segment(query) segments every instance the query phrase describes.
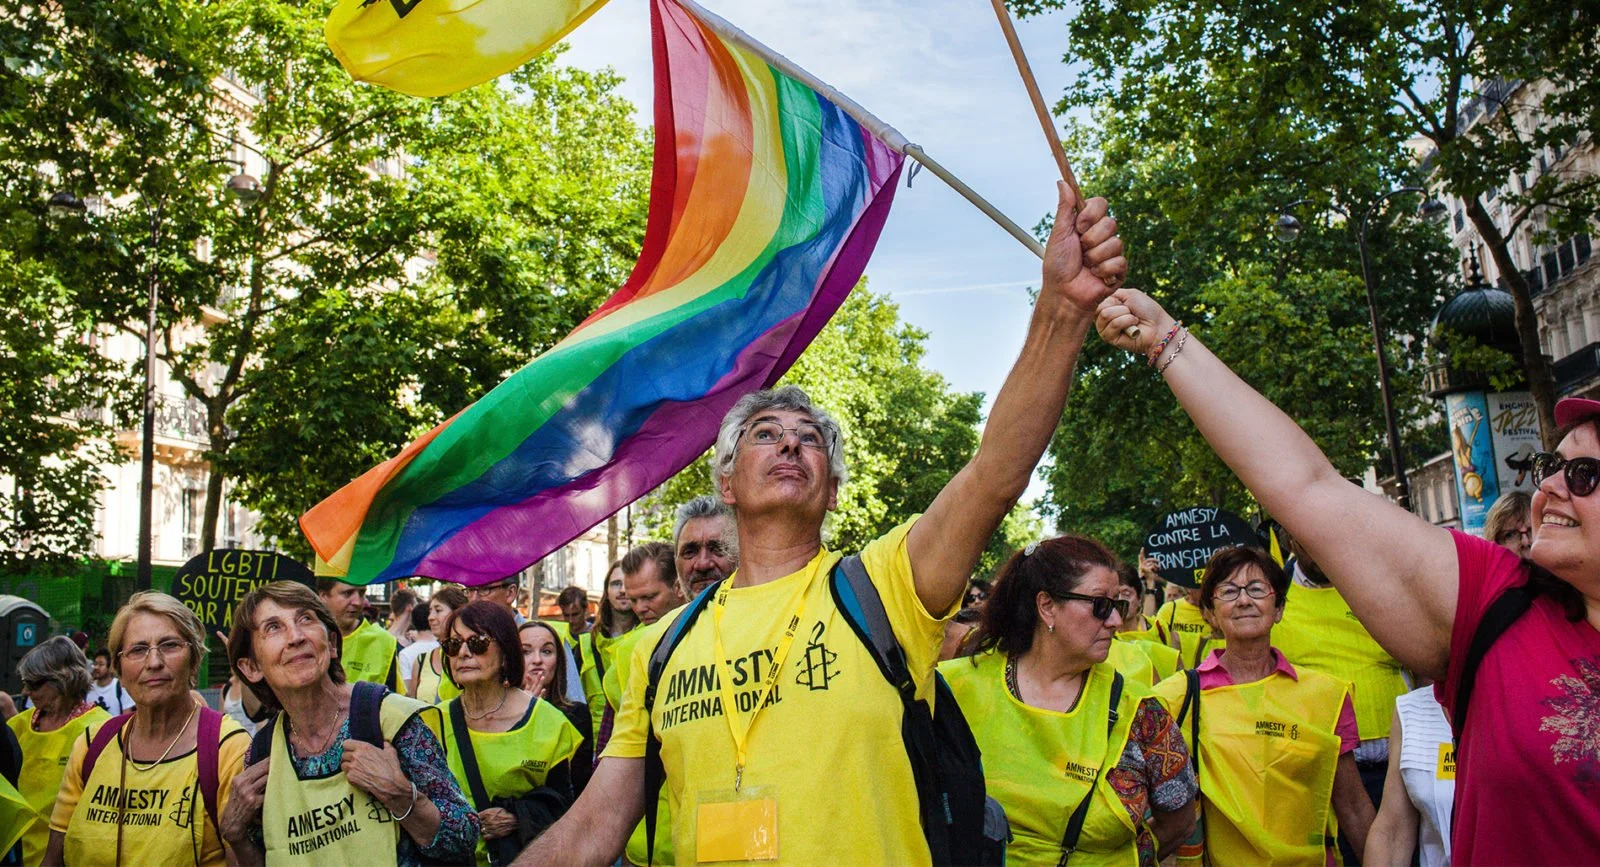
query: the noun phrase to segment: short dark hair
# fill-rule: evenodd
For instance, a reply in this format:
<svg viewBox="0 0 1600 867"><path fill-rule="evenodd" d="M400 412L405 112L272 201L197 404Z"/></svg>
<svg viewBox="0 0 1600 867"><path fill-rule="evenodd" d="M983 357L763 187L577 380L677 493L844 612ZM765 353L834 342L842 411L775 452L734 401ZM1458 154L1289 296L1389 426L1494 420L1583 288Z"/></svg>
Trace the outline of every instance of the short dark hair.
<svg viewBox="0 0 1600 867"><path fill-rule="evenodd" d="M318 595L303 584L291 581L275 581L260 586L241 599L234 612L227 647L231 667L242 683L251 690L268 710L281 710L282 706L264 679L259 684L248 679L239 668L239 660L253 657L254 615L263 602L270 601L293 611L311 611L328 633L332 653L328 674L333 683L345 683L346 675L340 660L342 653L342 635L337 623Z"/></svg>
<svg viewBox="0 0 1600 867"><path fill-rule="evenodd" d="M330 593L334 590L336 585L345 584L351 586L357 586L336 578L319 576L316 579L315 589L317 594L321 595Z"/></svg>
<svg viewBox="0 0 1600 867"><path fill-rule="evenodd" d="M1012 555L994 581L984 614L976 647L979 654L993 649L1017 657L1030 649L1038 623L1037 594L1042 591L1055 595L1073 591L1092 568L1101 567L1116 572L1120 564L1115 555L1101 543L1083 536L1065 535L1035 543Z"/></svg>
<svg viewBox="0 0 1600 867"><path fill-rule="evenodd" d="M1276 608L1281 609L1285 606L1290 583L1290 577L1266 550L1252 546L1233 546L1216 551L1206 566L1199 587L1199 606L1204 611L1214 611L1214 594L1218 585L1247 567L1255 566L1274 590Z"/></svg>
<svg viewBox="0 0 1600 867"><path fill-rule="evenodd" d="M1135 564L1122 562L1116 571L1121 585L1134 589L1142 599L1145 592L1144 583Z"/></svg>
<svg viewBox="0 0 1600 867"><path fill-rule="evenodd" d="M97 660L104 659L108 665L110 664L112 657L108 648L98 648L93 654L92 659Z"/></svg>
<svg viewBox="0 0 1600 867"><path fill-rule="evenodd" d="M567 696L567 646L551 624L541 620L528 620L518 627L518 644L520 652L520 633L525 630L537 628L545 630L550 634L555 648L556 658L550 681L545 690L545 700L564 710L572 706L573 702Z"/></svg>
<svg viewBox="0 0 1600 867"><path fill-rule="evenodd" d="M430 598L430 606L433 601L437 601L446 606L453 611L461 608L468 604L470 600L462 588L451 585L438 588Z"/></svg>
<svg viewBox="0 0 1600 867"><path fill-rule="evenodd" d="M397 617L416 605L418 597L415 592L407 588L400 588L395 591L391 597L389 605L391 616Z"/></svg>
<svg viewBox="0 0 1600 867"><path fill-rule="evenodd" d="M676 582L676 571L674 551L671 545L663 542L655 541L642 544L633 548L619 562L624 575L635 574L640 571L646 562L654 561L658 567L658 579L670 587Z"/></svg>
<svg viewBox="0 0 1600 867"><path fill-rule="evenodd" d="M570 585L559 592L557 599L557 605L564 607L570 604L582 604L587 606L588 602L587 594L582 588Z"/></svg>
<svg viewBox="0 0 1600 867"><path fill-rule="evenodd" d="M520 644L517 625L511 613L503 606L488 601L477 601L453 611L444 626L443 635L436 636L441 642L452 636L455 625L459 623L474 633L488 636L498 647L502 656L501 679L507 686L518 687L523 681L524 659ZM452 668L453 656L441 652L445 665L446 673L454 681Z"/></svg>
<svg viewBox="0 0 1600 867"><path fill-rule="evenodd" d="M414 605L411 611L409 619L411 629L419 632L431 629L428 622L429 613L428 606L420 605Z"/></svg>

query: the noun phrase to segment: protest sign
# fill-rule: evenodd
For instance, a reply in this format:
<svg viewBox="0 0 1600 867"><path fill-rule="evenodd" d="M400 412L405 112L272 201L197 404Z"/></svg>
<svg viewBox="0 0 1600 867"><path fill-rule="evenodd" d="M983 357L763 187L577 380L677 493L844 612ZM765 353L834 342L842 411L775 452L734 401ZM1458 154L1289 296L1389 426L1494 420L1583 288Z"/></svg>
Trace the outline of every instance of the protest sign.
<svg viewBox="0 0 1600 867"><path fill-rule="evenodd" d="M1262 543L1248 523L1231 512L1210 507L1195 507L1166 514L1146 536L1144 543L1145 554L1156 561L1158 574L1166 581L1188 588L1197 587L1209 559L1218 549L1242 545L1261 547Z"/></svg>
<svg viewBox="0 0 1600 867"><path fill-rule="evenodd" d="M257 587L269 582L283 580L296 581L314 588L314 576L308 568L296 560L279 553L233 549L219 549L202 553L183 564L172 581L172 595L191 609L203 622L208 633L231 630L233 612L239 600Z"/></svg>

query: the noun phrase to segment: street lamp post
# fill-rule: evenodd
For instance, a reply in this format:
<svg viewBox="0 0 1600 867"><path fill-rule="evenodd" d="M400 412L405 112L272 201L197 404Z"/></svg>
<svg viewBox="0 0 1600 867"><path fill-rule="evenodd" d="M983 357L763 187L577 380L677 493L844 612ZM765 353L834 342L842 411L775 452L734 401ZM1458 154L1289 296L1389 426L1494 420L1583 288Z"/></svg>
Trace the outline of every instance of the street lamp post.
<svg viewBox="0 0 1600 867"><path fill-rule="evenodd" d="M1375 348L1391 469L1396 481L1398 505L1409 511L1411 507L1409 483L1405 474L1405 465L1392 393L1390 370L1385 351L1385 333L1376 307L1375 288L1367 247L1367 232L1370 220L1379 206L1393 196L1403 193L1427 193L1422 187L1405 186L1380 194L1367 203L1358 224L1357 237L1359 258ZM1283 241L1292 241L1299 235L1300 222L1287 210L1310 200L1302 199L1285 206L1275 226L1276 235ZM1444 204L1428 198L1418 211L1425 218L1431 219L1445 212Z"/></svg>
<svg viewBox="0 0 1600 867"><path fill-rule="evenodd" d="M136 591L149 590L152 586L153 537L153 486L156 401L156 365L157 357L155 340L159 297L159 276L156 263L160 240L161 216L161 201L157 198L150 209L150 235L145 264L146 304L140 462L141 466ZM241 171L228 179L227 188L241 206L252 204L260 195L259 181L243 172L243 164L235 160L219 158L207 161L214 164L230 164L238 166ZM50 197L47 207L52 216L61 217L84 214L87 210L83 200L69 192L59 190Z"/></svg>

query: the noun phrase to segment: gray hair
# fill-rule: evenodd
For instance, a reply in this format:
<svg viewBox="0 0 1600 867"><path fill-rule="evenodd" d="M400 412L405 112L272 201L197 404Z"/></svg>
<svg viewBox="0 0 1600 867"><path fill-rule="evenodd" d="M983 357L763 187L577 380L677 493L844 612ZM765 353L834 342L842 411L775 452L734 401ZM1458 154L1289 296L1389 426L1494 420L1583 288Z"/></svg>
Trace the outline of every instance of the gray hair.
<svg viewBox="0 0 1600 867"><path fill-rule="evenodd" d="M47 640L26 654L18 665L18 673L23 681L47 681L53 684L74 707L84 701L91 686L90 666L86 657L73 641L63 636L56 636Z"/></svg>
<svg viewBox="0 0 1600 867"><path fill-rule="evenodd" d="M726 517L731 521L733 517L732 509L714 495L701 495L682 504L676 509L673 537L675 545L681 534L684 526L691 520L706 518Z"/></svg>
<svg viewBox="0 0 1600 867"><path fill-rule="evenodd" d="M715 447L713 462L713 480L719 487L732 473L740 437L750 418L767 410L781 410L806 414L822 428L828 439L829 468L832 478L842 486L848 478L843 452L843 434L838 422L829 414L814 406L806 392L797 386L787 385L778 388L758 391L744 396L727 413L721 425Z"/></svg>

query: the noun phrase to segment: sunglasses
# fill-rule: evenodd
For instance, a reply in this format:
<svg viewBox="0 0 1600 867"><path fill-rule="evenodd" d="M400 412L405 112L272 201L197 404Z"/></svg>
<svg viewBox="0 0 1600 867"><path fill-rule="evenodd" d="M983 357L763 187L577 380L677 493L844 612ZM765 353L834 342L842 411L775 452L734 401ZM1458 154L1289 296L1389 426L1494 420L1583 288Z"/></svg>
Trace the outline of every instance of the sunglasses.
<svg viewBox="0 0 1600 867"><path fill-rule="evenodd" d="M1108 620L1114 610L1120 617L1126 618L1129 608L1129 600L1104 596L1093 596L1067 592L1065 593L1050 593L1053 597L1062 600L1073 600L1090 602L1092 606L1091 612L1094 617L1102 622Z"/></svg>
<svg viewBox="0 0 1600 867"><path fill-rule="evenodd" d="M486 653L490 646L492 639L486 635L478 634L464 640L460 638L452 636L443 640L439 645L447 657L456 657L461 649L464 645L474 656L480 656Z"/></svg>
<svg viewBox="0 0 1600 867"><path fill-rule="evenodd" d="M23 682L24 688L29 691L36 691L42 688L51 681L47 679L25 679Z"/></svg>
<svg viewBox="0 0 1600 867"><path fill-rule="evenodd" d="M1558 454L1546 452L1537 454L1533 457L1532 476L1535 486L1540 486L1558 472L1562 473L1567 489L1573 496L1585 497L1593 493L1600 484L1600 460L1592 457L1563 458Z"/></svg>

